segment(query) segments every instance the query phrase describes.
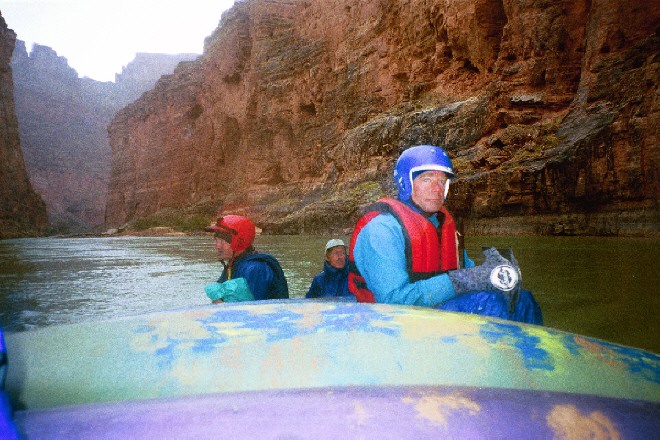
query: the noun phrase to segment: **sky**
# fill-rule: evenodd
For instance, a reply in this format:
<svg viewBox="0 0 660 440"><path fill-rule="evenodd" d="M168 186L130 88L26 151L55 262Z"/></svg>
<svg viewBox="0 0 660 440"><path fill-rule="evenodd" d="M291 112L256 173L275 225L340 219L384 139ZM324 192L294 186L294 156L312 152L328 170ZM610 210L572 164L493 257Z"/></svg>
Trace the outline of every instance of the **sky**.
<svg viewBox="0 0 660 440"><path fill-rule="evenodd" d="M0 0L0 11L8 27L16 32L17 38L26 42L26 47L29 53L34 43L50 47L60 56L67 58L69 66L75 69L80 77L87 77L100 81L114 81L116 73L121 73L123 67L133 60L137 52L174 54L183 53L202 53L204 40L217 28L223 11L231 7L235 0L10 0Z"/></svg>

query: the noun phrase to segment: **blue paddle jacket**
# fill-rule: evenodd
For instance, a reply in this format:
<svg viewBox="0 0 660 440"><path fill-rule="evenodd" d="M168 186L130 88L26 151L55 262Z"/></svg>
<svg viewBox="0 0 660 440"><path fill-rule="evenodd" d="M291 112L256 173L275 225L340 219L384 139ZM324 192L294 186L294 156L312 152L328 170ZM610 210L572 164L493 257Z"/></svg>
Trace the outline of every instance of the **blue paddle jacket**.
<svg viewBox="0 0 660 440"><path fill-rule="evenodd" d="M256 252L242 255L233 261L230 266L225 267L217 282L221 283L230 279L241 278L245 279L255 299L255 300L278 299L289 298L288 285L282 269L279 263L273 256Z"/></svg>
<svg viewBox="0 0 660 440"><path fill-rule="evenodd" d="M369 289L374 295L376 302L381 303L401 304L433 307L454 297L455 293L449 278L445 273L425 279L411 282L407 268L408 264L406 258L404 232L402 226L391 213L383 213L376 216L363 227L356 239L353 251L355 263L360 273L364 278ZM440 225L436 214L427 219L435 226ZM419 211L410 205L411 210Z"/></svg>
<svg viewBox="0 0 660 440"><path fill-rule="evenodd" d="M376 302L434 307L439 309L491 316L521 322L539 324L543 322L540 308L529 291L523 290L514 311L510 312L506 300L502 294L497 292L475 292L456 296L451 281L445 273L423 280L411 281L407 269L404 234L403 227L392 214L384 213L376 216L363 227L356 239L353 251L356 265L375 297ZM440 224L436 213L427 219L436 227ZM473 267L475 263L464 254L467 267ZM408 203L405 203L413 210L420 211Z"/></svg>
<svg viewBox="0 0 660 440"><path fill-rule="evenodd" d="M348 265L345 265L344 268L340 269L335 268L325 261L323 271L315 276L307 293L306 298L334 297L343 296L352 296L348 289Z"/></svg>

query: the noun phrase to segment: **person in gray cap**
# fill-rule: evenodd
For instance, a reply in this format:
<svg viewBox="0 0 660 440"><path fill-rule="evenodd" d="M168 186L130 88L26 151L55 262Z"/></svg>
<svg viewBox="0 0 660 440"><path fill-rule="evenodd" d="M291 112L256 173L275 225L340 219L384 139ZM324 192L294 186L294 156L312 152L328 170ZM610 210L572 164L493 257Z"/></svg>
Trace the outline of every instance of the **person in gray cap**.
<svg viewBox="0 0 660 440"><path fill-rule="evenodd" d="M340 239L330 239L325 246L325 258L323 271L315 276L307 293L305 298L353 297L348 288L348 280L347 253L346 244Z"/></svg>

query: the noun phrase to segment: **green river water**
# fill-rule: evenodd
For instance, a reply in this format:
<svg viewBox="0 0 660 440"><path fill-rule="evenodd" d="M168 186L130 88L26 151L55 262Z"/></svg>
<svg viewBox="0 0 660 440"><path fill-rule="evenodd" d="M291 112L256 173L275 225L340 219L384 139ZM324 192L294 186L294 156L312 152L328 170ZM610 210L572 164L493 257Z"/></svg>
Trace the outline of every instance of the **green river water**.
<svg viewBox="0 0 660 440"><path fill-rule="evenodd" d="M19 331L59 324L105 319L209 304L202 286L216 280L221 271L210 236L178 237L39 238L0 241L0 323L6 331ZM533 292L542 309L546 326L660 353L660 340L658 320L660 309L658 293L660 247L657 240L589 237L467 237L466 244L469 254L478 264L481 260L480 248L490 245L513 248L523 273L523 287ZM280 260L288 280L292 297L303 297L313 277L322 268L324 243L331 237L300 235L296 236L257 236L256 247L259 251L271 253Z"/></svg>

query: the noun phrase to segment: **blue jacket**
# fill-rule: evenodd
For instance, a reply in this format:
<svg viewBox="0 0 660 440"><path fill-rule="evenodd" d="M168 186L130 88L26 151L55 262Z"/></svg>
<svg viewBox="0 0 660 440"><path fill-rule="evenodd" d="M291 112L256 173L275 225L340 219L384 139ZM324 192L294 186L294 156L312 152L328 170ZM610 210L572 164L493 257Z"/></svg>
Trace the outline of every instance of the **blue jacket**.
<svg viewBox="0 0 660 440"><path fill-rule="evenodd" d="M335 297L342 296L352 296L348 289L348 265L345 265L344 268L340 269L335 268L325 261L323 271L315 276L309 289L305 298Z"/></svg>
<svg viewBox="0 0 660 440"><path fill-rule="evenodd" d="M529 291L523 290L515 310L511 313L503 294L495 292L473 292L456 297L451 281L445 273L412 283L406 268L405 243L402 226L392 214L384 213L375 217L363 227L358 236L353 250L355 263L370 289L374 294L376 302L425 306L454 311L492 316L515 321L539 324L543 322L540 308ZM464 254L466 267L473 267L475 263ZM437 227L439 222L435 214L428 219Z"/></svg>
<svg viewBox="0 0 660 440"><path fill-rule="evenodd" d="M231 279L244 278L256 300L275 299L289 298L288 287L286 279L282 269L278 261L272 256L268 254L254 253L243 255L233 261L231 268L226 266L217 282L221 283L228 280L228 270L231 269Z"/></svg>
<svg viewBox="0 0 660 440"><path fill-rule="evenodd" d="M357 237L353 251L356 266L374 295L376 302L383 303L414 305L432 307L437 305L454 297L454 290L449 278L445 273L423 280L411 282L409 277L405 252L405 242L402 227L392 214L384 213L377 216L364 226ZM429 220L437 227L438 221L434 214Z"/></svg>
<svg viewBox="0 0 660 440"><path fill-rule="evenodd" d="M8 395L5 390L5 381L7 370L7 352L4 340L3 330L0 326L0 438L10 440L17 440L20 438L12 417L13 415L13 409L10 401Z"/></svg>

